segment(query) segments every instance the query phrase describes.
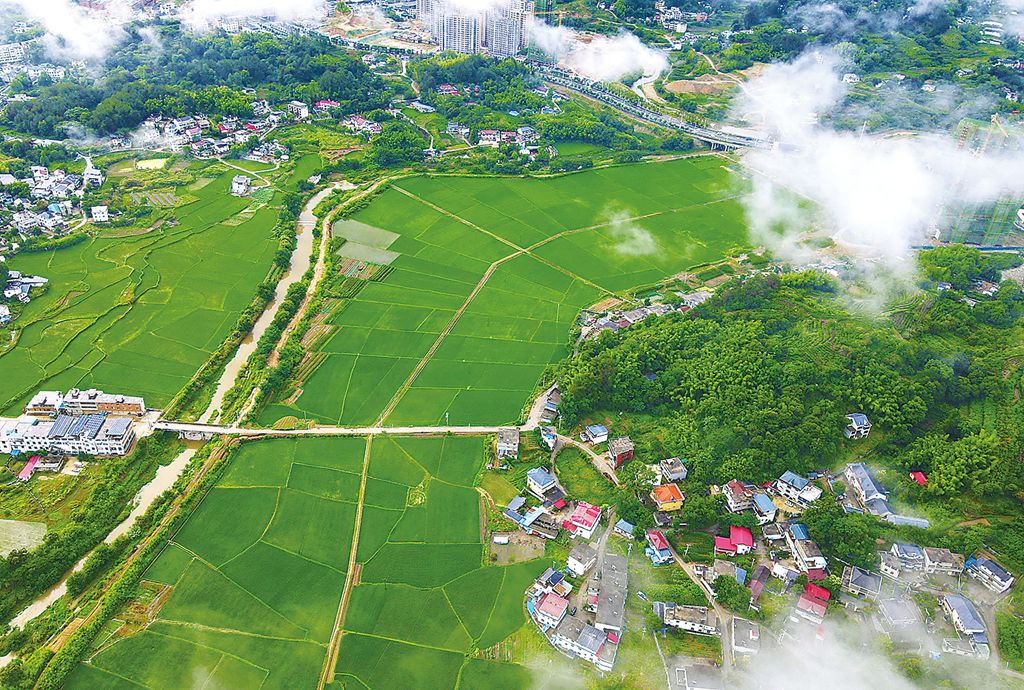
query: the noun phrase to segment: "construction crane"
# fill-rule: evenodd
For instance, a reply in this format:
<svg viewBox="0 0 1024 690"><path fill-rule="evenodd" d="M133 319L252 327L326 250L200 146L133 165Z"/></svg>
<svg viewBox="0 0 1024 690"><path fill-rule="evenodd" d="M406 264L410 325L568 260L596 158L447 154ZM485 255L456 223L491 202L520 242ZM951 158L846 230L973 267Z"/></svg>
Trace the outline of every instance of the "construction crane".
<svg viewBox="0 0 1024 690"><path fill-rule="evenodd" d="M554 10L550 11L546 11L534 12L534 16L541 17L551 15L556 15L558 20L558 26L562 26L565 14L565 10Z"/></svg>
<svg viewBox="0 0 1024 690"><path fill-rule="evenodd" d="M986 134L986 137L978 152L979 155L986 151L991 139L994 130L997 127L1004 137L1004 138L1009 139L1009 135L1002 124L998 114L993 114L990 119L992 126L990 126Z"/></svg>

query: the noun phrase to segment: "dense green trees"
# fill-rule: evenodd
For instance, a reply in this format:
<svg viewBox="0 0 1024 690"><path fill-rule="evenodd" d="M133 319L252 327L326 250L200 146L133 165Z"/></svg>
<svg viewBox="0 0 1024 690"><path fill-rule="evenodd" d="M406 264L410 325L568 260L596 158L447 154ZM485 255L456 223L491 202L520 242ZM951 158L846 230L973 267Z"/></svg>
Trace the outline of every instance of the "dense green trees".
<svg viewBox="0 0 1024 690"><path fill-rule="evenodd" d="M839 503L829 500L820 500L804 513L800 520L807 526L812 538L829 557L866 569L874 569L877 559L875 538L880 535L881 529L876 518L869 515L845 512Z"/></svg>
<svg viewBox="0 0 1024 690"><path fill-rule="evenodd" d="M752 594L750 589L740 584L735 578L727 576L718 576L712 586L718 603L726 608L739 613L748 611Z"/></svg>
<svg viewBox="0 0 1024 690"><path fill-rule="evenodd" d="M418 129L406 123L390 123L384 127L382 133L372 140L369 158L379 166L384 168L409 165L423 160L424 150L428 144Z"/></svg>
<svg viewBox="0 0 1024 690"><path fill-rule="evenodd" d="M173 24L160 27L161 50L155 53L146 41L124 41L108 58L104 78L83 84L62 81L51 86L38 86L33 90L34 100L9 104L3 118L11 128L44 137L61 134L61 125L69 121L105 133L134 129L148 115L178 116L195 112L241 116L249 114L252 97L242 92L243 88L258 88L273 102L297 99L309 102L326 98L338 101L340 114L386 106L390 99L390 88L355 56L334 47L325 39L299 35L274 36L246 32L232 37L222 32L203 34L183 33Z"/></svg>

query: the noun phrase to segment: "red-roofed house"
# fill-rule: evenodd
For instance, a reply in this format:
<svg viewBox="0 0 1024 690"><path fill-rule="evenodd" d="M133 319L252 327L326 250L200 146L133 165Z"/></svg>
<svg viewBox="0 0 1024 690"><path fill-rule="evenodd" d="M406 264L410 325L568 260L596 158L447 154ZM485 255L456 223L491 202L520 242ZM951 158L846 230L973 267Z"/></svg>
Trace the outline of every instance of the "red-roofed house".
<svg viewBox="0 0 1024 690"><path fill-rule="evenodd" d="M580 501L568 519L563 522L563 527L568 531L575 536L580 536L586 539L591 539L600 519L601 513L601 508L592 505L586 502Z"/></svg>
<svg viewBox="0 0 1024 690"><path fill-rule="evenodd" d="M827 609L827 602L816 597L805 591L798 601L796 609L798 614L807 619L813 622L818 623L822 622L824 616Z"/></svg>
<svg viewBox="0 0 1024 690"><path fill-rule="evenodd" d="M824 569L816 568L811 568L806 571L807 576L809 581L813 582L823 580L827 578L827 574Z"/></svg>
<svg viewBox="0 0 1024 690"><path fill-rule="evenodd" d="M716 553L724 553L732 555L740 555L748 553L753 548L753 538L752 534L748 528L736 526L730 526L730 537L715 537L715 544L714 549Z"/></svg>
<svg viewBox="0 0 1024 690"><path fill-rule="evenodd" d="M562 597L552 593L546 593L539 599L536 609L536 617L539 622L549 627L555 627L560 623L566 612L568 605L568 601Z"/></svg>
<svg viewBox="0 0 1024 690"><path fill-rule="evenodd" d="M661 565L672 562L673 558L668 542L663 533L657 530L647 530L646 535L649 546L646 550L647 554L655 565Z"/></svg>
<svg viewBox="0 0 1024 690"><path fill-rule="evenodd" d="M910 473L910 477L922 487L926 485L927 481L927 477L925 473L920 471L914 471Z"/></svg>
<svg viewBox="0 0 1024 690"><path fill-rule="evenodd" d="M822 587L809 582L805 587L805 592L808 593L817 598L825 601L829 601L831 595L830 591Z"/></svg>

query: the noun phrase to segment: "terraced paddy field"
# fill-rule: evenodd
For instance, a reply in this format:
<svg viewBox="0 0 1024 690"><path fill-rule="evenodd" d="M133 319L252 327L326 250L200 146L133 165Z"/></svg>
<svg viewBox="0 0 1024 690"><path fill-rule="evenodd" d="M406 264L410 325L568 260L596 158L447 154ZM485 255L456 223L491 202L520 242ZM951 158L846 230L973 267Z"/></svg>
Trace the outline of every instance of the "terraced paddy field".
<svg viewBox="0 0 1024 690"><path fill-rule="evenodd" d="M273 236L278 212L266 207L242 213L252 202L229 195L231 171L188 193L197 199L172 211L177 224L165 223L149 233L116 237L96 236L71 247L43 253L17 255L9 268L50 279L49 292L33 300L16 324L24 328L15 347L0 356L0 411L15 413L32 393L42 388L63 389L91 386L145 396L148 404L159 407L169 401L225 338L270 267L277 243Z"/></svg>
<svg viewBox="0 0 1024 690"><path fill-rule="evenodd" d="M238 690L313 688L321 676L354 545L358 572L345 618L333 688L478 687L480 679L495 676L488 688L521 687L528 672L522 667L470 658L475 651L498 643L524 625L523 591L543 567L539 561L504 567L484 565L479 496L475 488L483 459L483 439L435 438L376 438L367 453L367 441L359 438L279 439L247 443L234 450L224 475L146 573L142 596L102 635L89 659L75 671L67 686L72 689L212 687ZM358 513L362 516L358 539L352 540Z"/></svg>
<svg viewBox="0 0 1024 690"><path fill-rule="evenodd" d="M437 424L446 420L453 425L506 423L515 420L545 367L565 355L569 328L579 311L607 294L654 282L698 264L718 260L746 244L746 225L722 158L705 157L609 168L547 179L448 177L414 177L398 181L336 231L351 238L338 253L373 262L389 261L392 271L381 281L369 283L329 317L337 332L321 346L323 361L304 382L301 394L287 405L270 406L260 419L267 424L291 415L330 424Z"/></svg>

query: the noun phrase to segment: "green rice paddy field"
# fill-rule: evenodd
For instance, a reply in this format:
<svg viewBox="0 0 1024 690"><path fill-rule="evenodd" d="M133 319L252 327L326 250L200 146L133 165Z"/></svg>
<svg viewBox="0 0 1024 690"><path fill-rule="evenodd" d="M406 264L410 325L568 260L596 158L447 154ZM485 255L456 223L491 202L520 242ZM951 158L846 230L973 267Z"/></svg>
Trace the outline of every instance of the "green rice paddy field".
<svg viewBox="0 0 1024 690"><path fill-rule="evenodd" d="M746 225L722 158L708 157L609 168L545 179L448 177L416 177L400 180L352 218L359 223L382 231L377 249L396 253L392 271L383 282L371 282L329 318L339 330L321 347L326 359L304 382L302 393L291 405L272 405L260 419L268 424L290 414L327 424L362 425L374 423L385 412L387 425L429 425L447 421L453 425L506 423L515 420L546 365L564 356L569 327L579 311L608 293L620 292L722 257L746 244ZM406 392L403 386L425 358L426 364ZM465 303L465 309L444 339L439 338ZM437 351L426 357L438 339Z"/></svg>
<svg viewBox="0 0 1024 690"><path fill-rule="evenodd" d="M523 592L543 566L537 561L505 567L483 565L479 495L475 489L483 457L483 439L381 437L374 440L368 454L364 438L280 439L247 443L234 451L226 473L144 576L150 589L162 584L173 588L154 621L143 630L126 636L116 620L66 686L72 689L213 687L238 690L315 688L322 669L346 577L365 461L369 461L356 561L362 568L349 604L332 688L513 688L526 686L530 673L523 667L471 658L473 652L498 643L524 625Z"/></svg>
<svg viewBox="0 0 1024 690"><path fill-rule="evenodd" d="M160 407L169 401L225 338L269 268L277 246L272 233L278 216L270 207L240 214L251 202L229 195L231 171L188 193L198 200L173 210L178 225L164 225L143 235L120 237L94 237L72 247L43 253L17 255L9 268L50 279L49 292L33 300L17 323L24 328L17 346L0 356L0 412L15 413L30 395L41 388L95 387L145 396L149 405Z"/></svg>

